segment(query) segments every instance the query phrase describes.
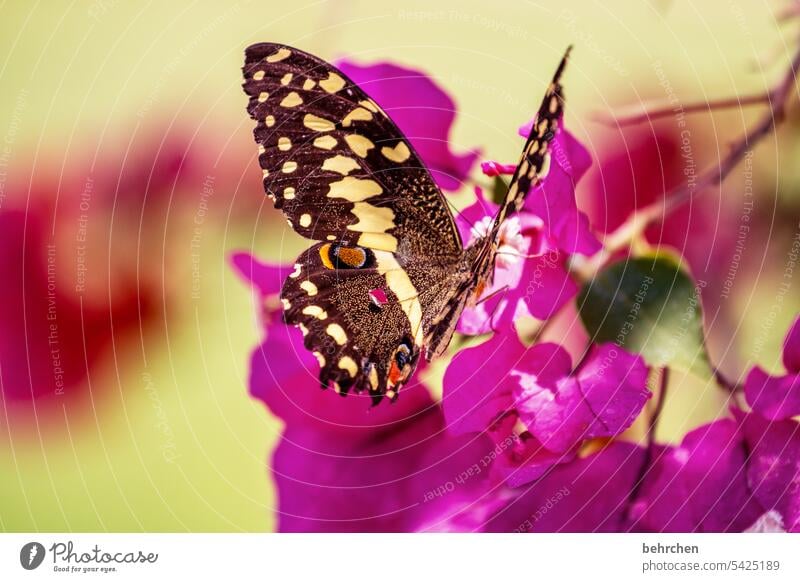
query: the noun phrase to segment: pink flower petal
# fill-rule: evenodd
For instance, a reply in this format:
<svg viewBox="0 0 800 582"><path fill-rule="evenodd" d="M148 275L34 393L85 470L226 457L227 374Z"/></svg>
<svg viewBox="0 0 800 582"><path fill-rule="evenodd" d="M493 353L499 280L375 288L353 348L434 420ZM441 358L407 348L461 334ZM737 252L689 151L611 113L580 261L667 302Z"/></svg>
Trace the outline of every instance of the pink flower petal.
<svg viewBox="0 0 800 582"><path fill-rule="evenodd" d="M750 526L764 510L751 496L746 478L745 465L747 454L735 421L727 419L709 424L689 432L678 447L658 447L654 452L654 462L647 474L637 502L637 529L658 532L717 532L740 531Z"/></svg>
<svg viewBox="0 0 800 582"><path fill-rule="evenodd" d="M788 420L777 422L770 422L755 414L740 415L749 454L747 466L747 480L752 493L765 511L773 509L779 512L783 520L784 530L791 532L800 532L800 425L796 421Z"/></svg>
<svg viewBox="0 0 800 582"><path fill-rule="evenodd" d="M748 404L757 412L766 418L773 420L783 420L800 414L800 374L792 374L781 376L771 376L757 366L748 373L745 382L745 394Z"/></svg>
<svg viewBox="0 0 800 582"><path fill-rule="evenodd" d="M788 371L800 374L800 317L798 317L793 324L786 336L783 349L783 362L785 367Z"/></svg>
<svg viewBox="0 0 800 582"><path fill-rule="evenodd" d="M525 349L515 335L496 334L491 339L477 346L459 351L448 366L444 376L442 402L448 429L456 434L484 431L498 416L507 410L511 404L510 374L525 353Z"/></svg>

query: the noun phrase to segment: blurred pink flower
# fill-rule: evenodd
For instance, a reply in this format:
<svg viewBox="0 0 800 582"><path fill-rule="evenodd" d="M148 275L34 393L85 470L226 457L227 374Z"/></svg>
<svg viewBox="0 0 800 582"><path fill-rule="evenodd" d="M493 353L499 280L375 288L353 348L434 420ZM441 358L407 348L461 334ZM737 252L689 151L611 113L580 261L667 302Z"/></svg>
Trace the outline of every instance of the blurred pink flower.
<svg viewBox="0 0 800 582"><path fill-rule="evenodd" d="M775 421L771 422L757 414L746 414L737 412L736 416L741 424L747 455L746 473L749 487L753 495L765 511L774 510L780 514L785 531L800 533L800 423L792 420Z"/></svg>
<svg viewBox="0 0 800 582"><path fill-rule="evenodd" d="M644 126L625 128L615 132L606 132L596 143L594 149L597 153L596 167L582 184L582 207L589 214L593 228L606 233L614 231L635 211L662 199L665 193L696 178L699 168L691 150L682 153L682 141L673 126L657 123L654 127ZM720 197L711 192L704 192L686 204L672 210L664 220L650 225L645 231L645 238L649 243L669 246L678 250L687 261L695 278L710 282L721 282L723 275L727 276L738 228L730 228L729 220L738 221L728 215ZM720 300L716 285L707 285L703 290L707 309ZM702 139L702 132L692 134L699 143ZM698 143L695 154L700 155Z"/></svg>
<svg viewBox="0 0 800 582"><path fill-rule="evenodd" d="M0 385L2 397L8 405L35 407L38 413L46 412L48 405L58 405L57 410L63 414L61 405L84 395L84 380L97 360L111 349L113 337L120 338L133 329L138 329L139 316L150 312L151 305L144 300L139 302L135 290L114 294L112 303L104 303L93 297L82 300L71 282L76 268L74 258L50 237L52 214L51 207L39 199L25 211L9 209L0 212L0 267L7 280L0 289L0 319L3 323L0 333Z"/></svg>
<svg viewBox="0 0 800 582"><path fill-rule="evenodd" d="M780 376L771 376L759 366L754 367L749 373L745 381L744 390L749 405L763 417L773 420L781 420L800 415L800 317L798 317L787 334L783 348L783 362L788 374Z"/></svg>
<svg viewBox="0 0 800 582"><path fill-rule="evenodd" d="M634 529L661 532L737 532L748 528L764 511L751 494L747 480L745 466L747 454L743 436L734 420L724 419L700 427L688 433L679 446L658 446L652 451L653 463L647 472L632 512L635 522Z"/></svg>
<svg viewBox="0 0 800 582"><path fill-rule="evenodd" d="M555 466L538 480L513 491L512 498L495 511L486 521L483 530L490 532L541 533L558 532L617 532L625 530L630 495L637 481L644 456L644 450L632 444L617 441L589 456L577 459L569 463Z"/></svg>

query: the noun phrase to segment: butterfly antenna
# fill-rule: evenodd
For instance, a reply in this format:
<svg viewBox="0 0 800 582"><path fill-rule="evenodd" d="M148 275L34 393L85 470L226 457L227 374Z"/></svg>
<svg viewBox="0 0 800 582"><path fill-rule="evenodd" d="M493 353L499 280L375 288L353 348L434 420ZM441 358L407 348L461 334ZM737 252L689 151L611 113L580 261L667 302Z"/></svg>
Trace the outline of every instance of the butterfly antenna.
<svg viewBox="0 0 800 582"><path fill-rule="evenodd" d="M471 229L474 229L475 224L464 215L462 211L457 208L450 200L445 199L448 205L453 212L455 214L470 226Z"/></svg>

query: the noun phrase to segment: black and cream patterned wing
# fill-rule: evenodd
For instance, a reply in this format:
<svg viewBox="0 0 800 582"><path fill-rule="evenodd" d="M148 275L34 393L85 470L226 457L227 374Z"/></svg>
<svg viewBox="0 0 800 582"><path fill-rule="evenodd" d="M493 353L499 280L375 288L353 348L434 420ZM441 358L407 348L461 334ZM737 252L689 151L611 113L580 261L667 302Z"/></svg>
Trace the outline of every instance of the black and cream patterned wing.
<svg viewBox="0 0 800 582"><path fill-rule="evenodd" d="M363 247L348 247L332 242L321 242L313 245L298 257L294 270L286 280L281 294L286 322L299 326L305 337L305 346L314 353L321 365L320 381L323 387L333 386L336 391L344 395L351 391L368 393L375 404L385 397L394 399L402 385L409 379L417 364L422 348L426 314L444 293L443 285L449 285L448 273L426 270L427 280L423 292L417 292L407 271L401 267L392 253Z"/></svg>
<svg viewBox="0 0 800 582"><path fill-rule="evenodd" d="M543 98L515 171L510 182L506 197L496 217L493 233L495 237L501 223L509 214L519 210L532 187L545 177L549 166L550 146L563 115L564 97L560 80L568 61L571 50L570 46L566 51Z"/></svg>
<svg viewBox="0 0 800 582"><path fill-rule="evenodd" d="M246 50L244 88L249 97L248 112L256 122L255 134L265 190L287 217L292 228L307 238L416 256L454 258L462 253L462 243L443 195L403 134L375 102L335 67L298 49L278 44L263 43L251 46Z"/></svg>
<svg viewBox="0 0 800 582"><path fill-rule="evenodd" d="M571 50L569 46L563 57L543 98L504 199L495 218L493 226L486 236L473 242L464 254L464 261L469 265L470 279L461 282L455 289L440 312L432 321L426 336L426 355L429 359L442 354L447 347L454 332L460 316L465 306L476 300L482 285L493 278L497 240L500 227L508 215L520 209L531 188L544 178L548 168L551 144L563 115L564 99L560 80L566 66Z"/></svg>

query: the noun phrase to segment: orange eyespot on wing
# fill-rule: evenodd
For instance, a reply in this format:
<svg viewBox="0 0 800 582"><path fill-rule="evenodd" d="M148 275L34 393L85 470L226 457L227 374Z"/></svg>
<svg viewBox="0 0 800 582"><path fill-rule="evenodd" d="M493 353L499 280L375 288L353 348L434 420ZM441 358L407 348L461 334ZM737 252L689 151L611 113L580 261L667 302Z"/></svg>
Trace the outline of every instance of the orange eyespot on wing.
<svg viewBox="0 0 800 582"><path fill-rule="evenodd" d="M339 261L345 263L348 267L358 268L363 266L366 261L366 254L364 250L360 248L339 247L338 252L338 257Z"/></svg>
<svg viewBox="0 0 800 582"><path fill-rule="evenodd" d="M359 269L374 266L374 255L371 250L358 247L349 247L333 243L325 243L319 247L319 255L323 265L328 269Z"/></svg>

